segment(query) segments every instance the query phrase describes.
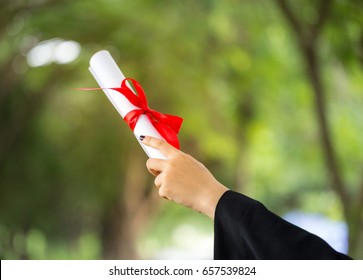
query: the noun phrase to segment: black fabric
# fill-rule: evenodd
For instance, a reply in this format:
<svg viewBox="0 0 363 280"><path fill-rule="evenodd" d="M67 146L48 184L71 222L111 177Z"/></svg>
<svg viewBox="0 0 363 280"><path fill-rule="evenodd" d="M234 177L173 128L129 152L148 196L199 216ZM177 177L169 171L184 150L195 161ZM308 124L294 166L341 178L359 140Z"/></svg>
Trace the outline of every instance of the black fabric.
<svg viewBox="0 0 363 280"><path fill-rule="evenodd" d="M323 240L317 236L306 231L286 221L268 210L263 204L244 195L233 191L227 191L221 197L216 207L214 227L214 259L222 260L235 259L259 259L266 260L271 259L286 260L340 259L350 259L350 257L336 251Z"/></svg>

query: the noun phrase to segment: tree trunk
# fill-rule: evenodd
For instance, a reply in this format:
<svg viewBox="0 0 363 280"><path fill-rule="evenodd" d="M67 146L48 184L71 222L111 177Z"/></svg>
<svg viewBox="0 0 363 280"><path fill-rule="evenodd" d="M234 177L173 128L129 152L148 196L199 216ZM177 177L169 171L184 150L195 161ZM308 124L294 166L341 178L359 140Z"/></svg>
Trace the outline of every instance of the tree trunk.
<svg viewBox="0 0 363 280"><path fill-rule="evenodd" d="M151 181L145 166L146 157L141 149L138 148L130 152L126 169L125 180L119 195L111 204L110 208L105 213L104 221L102 227L103 259L139 259L140 255L137 249L137 239L144 228L148 219L157 212L160 199L152 185Z"/></svg>
<svg viewBox="0 0 363 280"><path fill-rule="evenodd" d="M332 5L332 0L322 0L318 3L316 8L318 17L314 24L304 24L297 16L285 0L276 0L277 4L293 31L303 60L305 64L307 76L313 90L315 101L315 112L319 131L323 157L325 161L327 171L332 189L337 194L342 206L344 215L349 231L349 255L356 258L363 258L363 216L363 182L355 195L349 195L348 188L344 180L330 132L327 116L326 101L325 97L326 93L322 79L318 51L318 44L321 32L329 16Z"/></svg>
<svg viewBox="0 0 363 280"><path fill-rule="evenodd" d="M128 259L132 260L138 258L138 255L135 244L135 236L131 230L130 225L130 219L126 213L126 206L125 202L122 198L113 202L110 208L105 213L105 215L102 226L102 233L101 237L102 245L102 254L103 258L108 260L113 259Z"/></svg>
<svg viewBox="0 0 363 280"><path fill-rule="evenodd" d="M323 86L319 64L317 58L316 47L310 46L301 50L306 64L307 75L313 90L315 101L315 110L316 118L318 123L321 145L331 185L333 189L337 194L342 204L343 209L346 217L349 211L349 206L350 200L348 195L346 189L339 164L336 154L335 149L333 145L328 122L327 117L325 90Z"/></svg>
<svg viewBox="0 0 363 280"><path fill-rule="evenodd" d="M315 111L318 124L322 149L332 189L335 191L341 203L349 234L348 239L349 255L359 257L363 245L361 244L363 239L362 220L361 218L362 210L360 206L363 202L359 198L352 200L347 192L347 187L344 182L339 164L333 144L328 125L325 95L321 74L317 60L317 55L314 47L302 50L303 56L306 63L307 75L313 89L315 100Z"/></svg>

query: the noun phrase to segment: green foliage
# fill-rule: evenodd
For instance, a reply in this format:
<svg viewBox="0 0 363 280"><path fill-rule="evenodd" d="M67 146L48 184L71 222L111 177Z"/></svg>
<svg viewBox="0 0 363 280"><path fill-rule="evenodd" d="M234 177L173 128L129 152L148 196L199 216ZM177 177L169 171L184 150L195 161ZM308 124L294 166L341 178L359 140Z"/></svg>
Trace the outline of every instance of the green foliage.
<svg viewBox="0 0 363 280"><path fill-rule="evenodd" d="M264 203L279 214L296 209L322 213L334 219L343 219L340 205L328 183L313 109L314 103L310 85L305 76L303 63L288 27L272 1L165 1L147 0L127 1L106 0L50 1L9 1L1 6L0 49L0 145L0 257L8 259L26 258L35 259L95 259L103 257L103 227L109 208L115 208L124 195L127 168L140 148L126 126L101 92L76 92L73 88L97 86L87 70L90 56L99 49L109 49L126 75L138 79L146 90L151 107L166 113L180 115L185 119L180 136L182 149L201 160L217 178L232 189L241 190ZM328 91L327 102L330 124L344 175L353 191L361 178L360 172L363 162L359 146L363 137L362 116L363 95L361 53L362 24L360 4L353 1L336 1L332 18L324 31L321 50L324 78ZM138 247L142 255L152 254L151 250L171 244L170 230L183 222L206 225L203 229L213 230L204 218L166 203L140 234L139 244L153 244L148 248ZM28 67L26 55L37 43L54 38L78 41L82 48L79 58L70 64L52 64L36 68ZM298 1L302 8L300 16L308 23L313 22L317 12L312 1Z"/></svg>

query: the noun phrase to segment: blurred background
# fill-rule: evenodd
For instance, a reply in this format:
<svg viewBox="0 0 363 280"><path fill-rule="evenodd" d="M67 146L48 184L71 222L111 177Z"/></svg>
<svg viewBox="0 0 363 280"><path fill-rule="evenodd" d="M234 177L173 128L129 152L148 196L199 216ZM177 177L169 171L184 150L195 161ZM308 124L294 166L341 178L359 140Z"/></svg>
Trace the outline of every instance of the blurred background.
<svg viewBox="0 0 363 280"><path fill-rule="evenodd" d="M98 86L88 70L90 56L102 49L108 49L126 76L136 78L147 92L150 107L162 112L182 116L184 121L180 135L181 149L203 162L223 185L262 201L269 209L291 221L320 235L338 250L363 260L363 2L358 0L273 0L231 0L225 1L207 0L0 0L0 259L213 259L213 222L200 214L159 198L151 176L144 167L147 158L127 126L102 92L77 91L73 88Z"/></svg>

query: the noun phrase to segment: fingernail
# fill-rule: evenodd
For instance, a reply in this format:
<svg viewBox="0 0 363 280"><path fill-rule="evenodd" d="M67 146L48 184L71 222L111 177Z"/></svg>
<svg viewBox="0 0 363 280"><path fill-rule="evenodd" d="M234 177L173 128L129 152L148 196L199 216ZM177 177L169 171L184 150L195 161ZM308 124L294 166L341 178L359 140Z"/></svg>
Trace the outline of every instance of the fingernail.
<svg viewBox="0 0 363 280"><path fill-rule="evenodd" d="M139 139L142 141L144 140L145 136L144 135L140 135Z"/></svg>

